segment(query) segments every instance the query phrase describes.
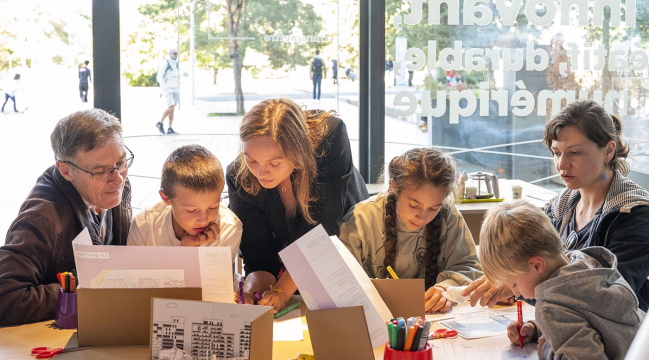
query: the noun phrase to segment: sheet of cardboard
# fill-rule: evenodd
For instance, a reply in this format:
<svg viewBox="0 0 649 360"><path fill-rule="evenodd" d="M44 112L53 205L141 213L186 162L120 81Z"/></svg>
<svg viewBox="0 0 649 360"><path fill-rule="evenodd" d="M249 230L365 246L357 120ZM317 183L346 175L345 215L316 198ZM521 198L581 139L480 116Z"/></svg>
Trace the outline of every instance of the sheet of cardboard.
<svg viewBox="0 0 649 360"><path fill-rule="evenodd" d="M192 300L202 300L202 288L165 288L143 289L91 289L79 288L77 292L78 320L78 340L79 346L110 346L149 345L151 320L151 299L155 297Z"/></svg>
<svg viewBox="0 0 649 360"><path fill-rule="evenodd" d="M372 279L373 284L395 318L400 317L407 318L415 316L425 317L425 279Z"/></svg>
<svg viewBox="0 0 649 360"><path fill-rule="evenodd" d="M374 360L374 356L370 336L367 329L365 316L362 306L354 306L326 310L306 311L305 315L306 317L311 341L315 357L317 359L356 360Z"/></svg>
<svg viewBox="0 0 649 360"><path fill-rule="evenodd" d="M250 360L271 360L273 352L273 314L271 309L269 311L260 316L251 323L251 329Z"/></svg>
<svg viewBox="0 0 649 360"><path fill-rule="evenodd" d="M273 350L273 313L272 308L267 308L269 309L251 321L250 336L250 345L249 360L272 360ZM150 319L149 332L149 349L148 353L151 357L153 342L153 321ZM228 306L240 306L243 311L253 309L256 311L262 307L251 307L251 305L228 304ZM151 308L149 318L154 320L154 300L152 297L151 302ZM205 316L215 316L211 313Z"/></svg>

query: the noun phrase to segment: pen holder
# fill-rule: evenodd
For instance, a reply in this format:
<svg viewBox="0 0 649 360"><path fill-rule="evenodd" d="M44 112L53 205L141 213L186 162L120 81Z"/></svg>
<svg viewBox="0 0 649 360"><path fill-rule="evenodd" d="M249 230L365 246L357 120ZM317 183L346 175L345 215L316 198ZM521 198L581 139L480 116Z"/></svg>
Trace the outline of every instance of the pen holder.
<svg viewBox="0 0 649 360"><path fill-rule="evenodd" d="M383 360L433 360L433 354L431 345L428 342L424 350L418 351L401 351L392 349L389 342L386 342Z"/></svg>
<svg viewBox="0 0 649 360"><path fill-rule="evenodd" d="M55 323L58 328L65 329L77 329L77 296L76 292L64 292L62 288L59 291L57 303L57 309L55 315Z"/></svg>

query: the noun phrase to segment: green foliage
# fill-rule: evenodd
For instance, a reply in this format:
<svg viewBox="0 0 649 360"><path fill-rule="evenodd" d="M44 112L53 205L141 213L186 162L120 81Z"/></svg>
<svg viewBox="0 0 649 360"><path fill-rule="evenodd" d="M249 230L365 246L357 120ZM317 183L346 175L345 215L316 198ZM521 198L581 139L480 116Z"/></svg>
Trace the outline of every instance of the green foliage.
<svg viewBox="0 0 649 360"><path fill-rule="evenodd" d="M245 2L239 27L236 37L251 37L255 40L238 41L238 56L243 60L247 47L268 56L271 67L275 69L288 65L307 65L315 49L329 44L331 40L319 43L302 43L297 47L292 42L274 41L264 41L264 35L318 35L323 30L322 21L311 4L306 4L299 0L278 1L274 0L263 0L251 2ZM198 66L204 68L224 68L231 67L232 60L230 56L231 44L227 39L209 39L208 34L212 37L230 37L230 29L227 20L225 2L213 3L198 1L195 5L195 47ZM138 11L155 22L163 22L175 25L177 20L176 0L161 0L157 3L141 6ZM180 18L181 54L188 54L189 50L189 9L185 2L181 2ZM208 25L208 9L211 12Z"/></svg>
<svg viewBox="0 0 649 360"><path fill-rule="evenodd" d="M437 91L441 89L442 87L432 76L428 71L424 79L424 88L429 91L430 91L430 96L431 100L436 100L437 96Z"/></svg>
<svg viewBox="0 0 649 360"><path fill-rule="evenodd" d="M142 73L131 73L124 71L124 75L127 81L130 86L143 87L158 87L156 76L157 72L150 73L146 74Z"/></svg>

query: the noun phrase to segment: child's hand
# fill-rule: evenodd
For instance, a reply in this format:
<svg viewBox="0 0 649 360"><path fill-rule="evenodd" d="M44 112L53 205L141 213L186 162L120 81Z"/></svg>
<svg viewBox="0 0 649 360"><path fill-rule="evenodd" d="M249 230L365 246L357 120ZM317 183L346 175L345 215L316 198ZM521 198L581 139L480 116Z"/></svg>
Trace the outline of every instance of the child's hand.
<svg viewBox="0 0 649 360"><path fill-rule="evenodd" d="M249 294L244 292L244 304L254 305L254 297ZM239 294L236 290L234 293L234 302L238 304L239 302Z"/></svg>
<svg viewBox="0 0 649 360"><path fill-rule="evenodd" d="M542 335L538 340L537 353L540 360L544 360L544 358L542 352L543 347L546 342L546 339Z"/></svg>
<svg viewBox="0 0 649 360"><path fill-rule="evenodd" d="M207 240L207 236L203 233L201 233L196 236L192 236L186 233L182 236L181 242L181 246L195 246L195 247L199 246L208 242Z"/></svg>
<svg viewBox="0 0 649 360"><path fill-rule="evenodd" d="M264 292L261 299L256 303L259 305L272 306L274 309L274 314L285 307L287 302L283 295L275 291L269 290Z"/></svg>
<svg viewBox="0 0 649 360"><path fill-rule="evenodd" d="M463 296L467 296L471 293L470 304L473 308L479 302L482 307L489 306L487 307L492 307L500 300L506 299L512 296L513 294L510 288L505 285L498 287L494 286L484 275L470 284L462 293Z"/></svg>
<svg viewBox="0 0 649 360"><path fill-rule="evenodd" d="M220 232L220 226L219 224L215 222L211 222L205 229L202 233L207 236L207 241L205 242L211 242L215 241L218 236Z"/></svg>
<svg viewBox="0 0 649 360"><path fill-rule="evenodd" d="M425 294L425 306L426 312L448 312L451 308L453 302L447 299L441 294L444 290L443 288L434 286L428 289Z"/></svg>
<svg viewBox="0 0 649 360"><path fill-rule="evenodd" d="M216 240L216 238L220 232L220 225L216 223L211 222L203 231L195 236L192 236L187 233L184 234L181 240L181 246L199 246Z"/></svg>
<svg viewBox="0 0 649 360"><path fill-rule="evenodd" d="M523 337L523 342L526 343L530 342L535 339L538 335L537 334L536 328L532 322L526 322L521 329L521 334ZM519 340L518 325L518 321L512 321L507 328L507 333L508 337L513 344L518 345L520 344Z"/></svg>

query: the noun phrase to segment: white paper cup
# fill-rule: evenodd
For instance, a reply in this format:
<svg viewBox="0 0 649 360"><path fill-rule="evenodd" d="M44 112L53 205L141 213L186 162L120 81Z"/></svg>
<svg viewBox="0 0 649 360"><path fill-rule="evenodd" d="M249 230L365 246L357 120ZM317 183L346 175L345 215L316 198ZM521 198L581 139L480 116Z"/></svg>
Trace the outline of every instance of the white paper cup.
<svg viewBox="0 0 649 360"><path fill-rule="evenodd" d="M466 199L476 199L477 192L477 188L475 187L466 187L466 191L465 196Z"/></svg>
<svg viewBox="0 0 649 360"><path fill-rule="evenodd" d="M516 185L514 186L512 186L512 198L515 199L521 199L522 197L522 193L523 189L522 186Z"/></svg>

